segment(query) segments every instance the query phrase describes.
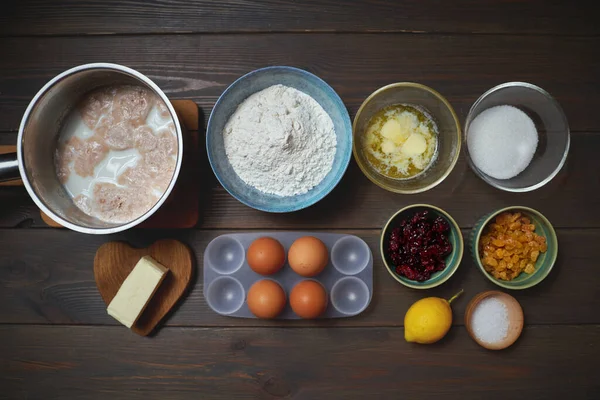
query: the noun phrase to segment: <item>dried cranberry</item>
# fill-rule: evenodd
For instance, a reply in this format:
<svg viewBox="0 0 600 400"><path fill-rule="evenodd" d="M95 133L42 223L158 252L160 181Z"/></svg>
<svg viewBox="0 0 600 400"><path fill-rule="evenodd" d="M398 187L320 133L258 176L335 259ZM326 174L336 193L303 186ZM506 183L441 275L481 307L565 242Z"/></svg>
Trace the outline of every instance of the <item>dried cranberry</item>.
<svg viewBox="0 0 600 400"><path fill-rule="evenodd" d="M415 280L420 282L428 280L430 277L431 276L427 273L423 272L418 272Z"/></svg>
<svg viewBox="0 0 600 400"><path fill-rule="evenodd" d="M449 225L448 223L445 219L440 216L438 216L435 220L433 226L433 230L439 233L443 233L449 231Z"/></svg>
<svg viewBox="0 0 600 400"><path fill-rule="evenodd" d="M440 271L444 269L445 269L446 265L444 260L440 260L437 265L436 271Z"/></svg>
<svg viewBox="0 0 600 400"><path fill-rule="evenodd" d="M447 235L450 229L448 222L441 215L435 218L429 216L429 212L425 210L416 213L410 218L402 220L399 226L393 228L388 245L388 254L395 267L396 273L412 280L423 281L430 279L432 273L443 270L446 266L444 257L452 252L452 246Z"/></svg>
<svg viewBox="0 0 600 400"><path fill-rule="evenodd" d="M421 250L419 254L422 260L427 259L432 259L433 257L437 257L439 254L439 252L435 247L431 246Z"/></svg>
<svg viewBox="0 0 600 400"><path fill-rule="evenodd" d="M402 265L398 267L397 266L396 271L398 274L406 276L408 279L415 280L417 276L417 272L411 268L407 265Z"/></svg>
<svg viewBox="0 0 600 400"><path fill-rule="evenodd" d="M440 248L440 254L446 255L450 253L452 250L452 244L447 240L443 240L443 244L442 242L438 247Z"/></svg>
<svg viewBox="0 0 600 400"><path fill-rule="evenodd" d="M420 221L425 221L429 212L426 210L423 211L415 213L411 221L414 224L418 223Z"/></svg>

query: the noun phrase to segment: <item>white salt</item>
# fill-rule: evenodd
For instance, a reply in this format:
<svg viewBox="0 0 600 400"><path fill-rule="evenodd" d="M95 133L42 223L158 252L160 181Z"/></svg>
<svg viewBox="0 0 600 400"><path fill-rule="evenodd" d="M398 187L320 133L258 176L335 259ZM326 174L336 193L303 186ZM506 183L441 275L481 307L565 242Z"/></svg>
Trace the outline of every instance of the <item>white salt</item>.
<svg viewBox="0 0 600 400"><path fill-rule="evenodd" d="M491 344L496 343L502 340L507 336L509 324L508 313L508 309L504 302L494 297L487 297L481 301L474 311L471 317L471 326L474 333L478 340Z"/></svg>
<svg viewBox="0 0 600 400"><path fill-rule="evenodd" d="M471 123L468 129L467 142L469 154L475 166L486 174L497 179L509 179L519 174L530 164L538 144L538 134L534 123L528 115L514 106L502 105L490 108L480 113Z"/></svg>

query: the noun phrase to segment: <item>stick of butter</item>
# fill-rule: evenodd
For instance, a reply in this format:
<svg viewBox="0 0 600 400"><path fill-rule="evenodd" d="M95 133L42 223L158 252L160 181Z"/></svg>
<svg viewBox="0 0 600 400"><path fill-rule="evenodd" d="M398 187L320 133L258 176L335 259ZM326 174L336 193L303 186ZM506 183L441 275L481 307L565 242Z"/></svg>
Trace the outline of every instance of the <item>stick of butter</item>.
<svg viewBox="0 0 600 400"><path fill-rule="evenodd" d="M122 284L117 293L110 303L107 309L108 314L129 328L135 323L144 310L148 303L169 270L149 256L144 256L138 262L134 268Z"/></svg>

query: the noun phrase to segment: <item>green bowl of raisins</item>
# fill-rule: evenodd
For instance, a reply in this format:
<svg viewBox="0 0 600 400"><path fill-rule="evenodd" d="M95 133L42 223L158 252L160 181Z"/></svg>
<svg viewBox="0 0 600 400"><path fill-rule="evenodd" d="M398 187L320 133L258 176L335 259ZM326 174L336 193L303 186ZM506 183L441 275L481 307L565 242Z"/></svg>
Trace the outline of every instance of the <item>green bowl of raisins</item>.
<svg viewBox="0 0 600 400"><path fill-rule="evenodd" d="M496 211L483 217L477 222L470 235L470 242L471 252L475 262L486 278L502 288L517 290L529 288L536 285L546 278L552 269L556 261L558 252L558 243L556 233L550 221L539 212L531 208L520 206L510 206Z"/></svg>

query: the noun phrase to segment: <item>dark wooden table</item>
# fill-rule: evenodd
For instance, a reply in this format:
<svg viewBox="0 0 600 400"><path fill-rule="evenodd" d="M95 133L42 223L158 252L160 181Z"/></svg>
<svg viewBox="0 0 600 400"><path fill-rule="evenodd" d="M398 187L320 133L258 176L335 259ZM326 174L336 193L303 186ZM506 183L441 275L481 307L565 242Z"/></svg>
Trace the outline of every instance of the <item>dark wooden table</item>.
<svg viewBox="0 0 600 400"><path fill-rule="evenodd" d="M564 107L573 132L569 163L552 183L530 194L508 194L489 187L469 170L463 158L445 183L421 195L405 196L389 193L368 182L352 160L345 178L329 196L312 208L291 214L273 215L253 210L236 201L219 186L203 156L199 181L203 188L198 227L188 230L133 230L106 238L47 228L23 187L0 187L0 398L31 399L251 399L486 398L491 399L600 398L600 384L596 369L600 355L599 179L600 121L600 26L592 5L585 2L529 0L462 0L262 1L95 0L19 1L4 7L0 16L0 145L15 144L20 119L30 99L47 80L69 67L90 62L117 62L147 73L171 98L196 100L206 121L217 98L228 85L244 73L268 65L292 65L309 70L329 82L345 101L352 117L365 97L380 86L396 81L414 81L432 86L448 98L463 121L474 99L492 86L506 81L525 80L549 90ZM375 256L373 302L363 314L354 318L309 322L267 321L226 318L213 313L204 302L200 280L154 338L137 337L108 316L93 279L92 263L95 250L106 241L121 239L142 247L159 238L177 238L193 248L198 262L196 275L201 277L203 249L212 238L226 231L267 229L322 230L357 234L368 242ZM484 278L467 254L454 278L438 288L423 292L400 287L384 270L377 247L380 228L396 209L415 202L433 203L452 214L467 234L477 218L500 207L520 204L537 208L554 223L560 242L559 259L550 276L540 286L514 294L523 306L527 325L520 340L505 352L488 352L469 339L463 323L465 305L476 293L496 287ZM411 302L428 295L447 297L462 287L466 293L454 306L454 326L444 340L428 347L404 342L403 316Z"/></svg>

